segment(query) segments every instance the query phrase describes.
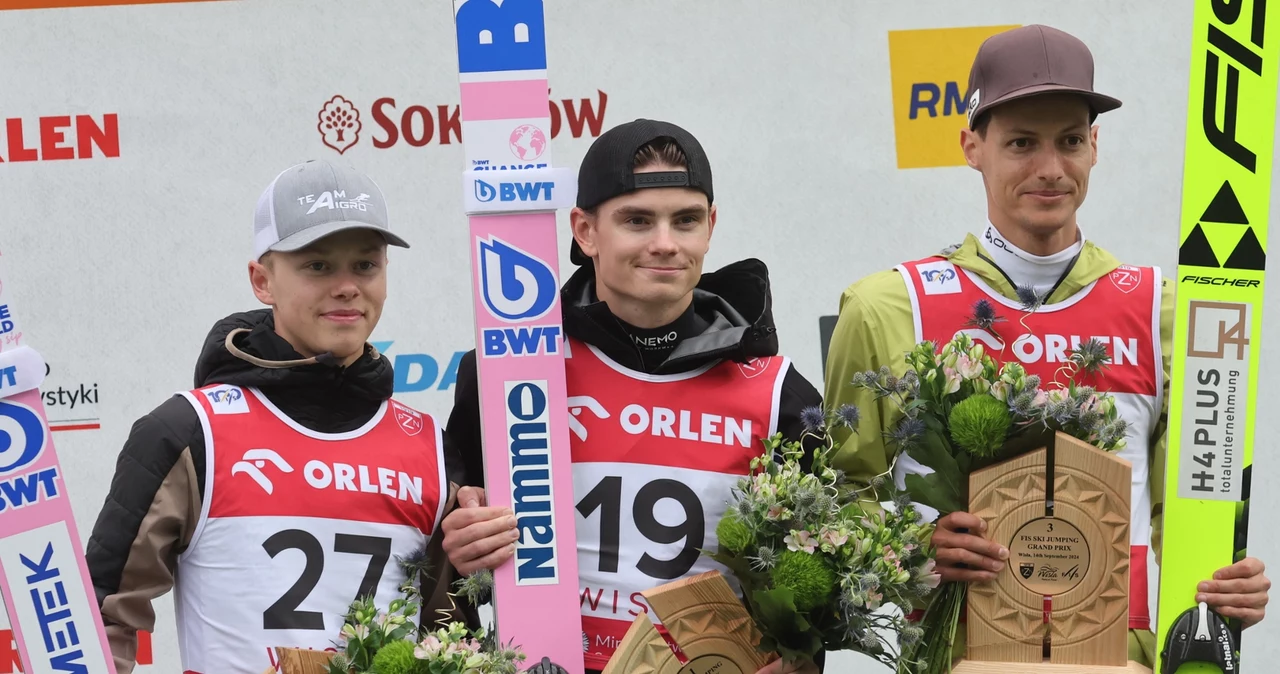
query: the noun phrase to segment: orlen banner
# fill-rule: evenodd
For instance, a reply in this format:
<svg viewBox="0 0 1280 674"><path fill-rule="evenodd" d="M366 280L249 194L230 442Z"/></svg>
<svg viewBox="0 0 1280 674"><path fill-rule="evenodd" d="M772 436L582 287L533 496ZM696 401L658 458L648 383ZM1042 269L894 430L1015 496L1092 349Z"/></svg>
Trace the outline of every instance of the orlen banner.
<svg viewBox="0 0 1280 674"><path fill-rule="evenodd" d="M258 307L248 282L253 210L260 193L282 169L312 157L347 162L373 176L387 196L392 225L413 247L390 250L389 298L372 340L393 361L399 400L447 421L462 353L474 346L468 234L458 176L465 166L451 3L402 0L228 1L135 4L25 1L0 15L0 247L30 343L50 365L42 391L80 532L87 538L103 504L120 449L134 422L193 381L194 362L212 325L227 314ZM820 390L823 378L819 317L837 314L842 291L859 277L936 252L987 225L982 176L962 164L959 148L968 68L982 39L1006 26L1046 23L1079 36L1095 53L1097 87L1125 102L1099 119L1099 156L1079 218L1083 232L1126 263L1175 270L1190 43L1191 3L1145 0L1121 3L922 0L894 3L866 0L631 2L624 0L546 0L549 130L514 139L504 160L473 168L500 170L534 165L548 146L557 166L576 167L594 138L621 122L643 117L675 121L699 137L712 162L718 216L706 269L751 256L767 262L781 349ZM139 672L179 672L172 597L155 599L156 625ZM1280 495L1255 493L1252 555L1280 560L1269 532ZM1280 620L1249 629L1242 658L1254 662L1280 659ZM1280 358L1264 356L1263 380L1280 377ZM1271 415L1257 428L1260 439L1280 433ZM0 634L0 674L14 668L4 657L11 644ZM562 241L568 242L568 211L558 213ZM1265 384L1260 405L1280 404ZM558 267L573 271L565 246ZM835 655L833 667L856 658Z"/></svg>

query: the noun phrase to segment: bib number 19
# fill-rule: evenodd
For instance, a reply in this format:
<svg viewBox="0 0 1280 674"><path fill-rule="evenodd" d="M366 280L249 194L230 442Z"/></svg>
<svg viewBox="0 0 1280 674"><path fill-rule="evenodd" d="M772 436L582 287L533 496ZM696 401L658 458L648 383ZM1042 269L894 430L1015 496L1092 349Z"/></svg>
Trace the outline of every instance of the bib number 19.
<svg viewBox="0 0 1280 674"><path fill-rule="evenodd" d="M646 483L638 490L630 509L636 530L647 540L664 546L683 541L680 552L670 559L660 559L644 552L635 567L645 575L656 579L669 580L680 578L689 572L697 561L704 543L706 519L702 502L694 491L682 482L670 479L657 479ZM600 538L599 569L600 573L618 573L622 533L623 489L622 476L609 476L602 479L576 506L582 516L589 519L596 511L600 511ZM678 503L683 514L678 523L668 524L658 520L658 503L668 498Z"/></svg>

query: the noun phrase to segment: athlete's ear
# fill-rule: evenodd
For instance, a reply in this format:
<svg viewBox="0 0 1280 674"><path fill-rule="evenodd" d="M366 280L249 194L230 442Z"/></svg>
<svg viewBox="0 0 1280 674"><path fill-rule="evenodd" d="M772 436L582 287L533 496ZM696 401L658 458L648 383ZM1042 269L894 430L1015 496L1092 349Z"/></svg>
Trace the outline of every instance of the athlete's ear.
<svg viewBox="0 0 1280 674"><path fill-rule="evenodd" d="M589 214L581 208L575 207L570 211L571 229L574 238L585 256L595 258L598 252L594 242L596 231L596 215Z"/></svg>
<svg viewBox="0 0 1280 674"><path fill-rule="evenodd" d="M977 133L967 128L962 128L960 132L960 145L965 157L967 165L971 168L976 170L981 171L980 153L978 145L979 141Z"/></svg>
<svg viewBox="0 0 1280 674"><path fill-rule="evenodd" d="M276 304L271 288L271 260L267 259L265 265L261 262L251 260L248 264L249 277L253 291L258 300L269 307Z"/></svg>
<svg viewBox="0 0 1280 674"><path fill-rule="evenodd" d="M1090 140L1092 152L1092 161L1091 165L1096 165L1098 157L1098 135L1099 127L1095 123L1090 130Z"/></svg>

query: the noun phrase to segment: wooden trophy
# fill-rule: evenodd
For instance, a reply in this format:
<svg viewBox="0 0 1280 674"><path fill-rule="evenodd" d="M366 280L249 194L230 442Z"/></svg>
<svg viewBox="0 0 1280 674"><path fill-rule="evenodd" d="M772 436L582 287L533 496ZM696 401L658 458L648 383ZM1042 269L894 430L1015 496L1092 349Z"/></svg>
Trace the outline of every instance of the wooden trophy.
<svg viewBox="0 0 1280 674"><path fill-rule="evenodd" d="M1129 596L1131 464L1118 456L1060 432L1047 446L970 474L970 513L986 521L989 537L1009 549L1008 565L994 582L971 584L968 591L966 656L955 665L954 674L1096 674L1150 673L1149 669L1127 660Z"/></svg>
<svg viewBox="0 0 1280 674"><path fill-rule="evenodd" d="M329 662L335 654L327 651L308 650L293 648L276 648L280 674L327 674ZM272 674L277 671L273 668L265 670L263 674Z"/></svg>
<svg viewBox="0 0 1280 674"><path fill-rule="evenodd" d="M657 631L647 613L639 615L627 632L602 674L754 674L774 658L756 649L761 637L744 606L719 571L710 571L666 584L642 593L668 633L670 641Z"/></svg>

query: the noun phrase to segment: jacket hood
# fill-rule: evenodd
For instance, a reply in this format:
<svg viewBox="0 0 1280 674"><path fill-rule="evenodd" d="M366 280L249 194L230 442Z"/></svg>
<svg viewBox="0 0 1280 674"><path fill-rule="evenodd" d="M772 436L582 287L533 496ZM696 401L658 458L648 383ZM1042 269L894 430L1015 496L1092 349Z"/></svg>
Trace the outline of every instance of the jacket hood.
<svg viewBox="0 0 1280 674"><path fill-rule="evenodd" d="M360 359L345 368L325 356L305 358L275 332L273 313L269 308L233 314L215 323L206 338L195 369L195 385L228 384L261 388L274 398L287 391L287 397L310 400L325 408L335 408L350 403L352 399L380 402L391 397L395 385L392 365L369 345Z"/></svg>
<svg viewBox="0 0 1280 674"><path fill-rule="evenodd" d="M716 271L703 274L693 293L693 309L699 328L694 336L684 339L658 369L659 373L686 371L713 360L726 359L745 362L754 358L776 355L778 351L777 333L772 314L770 285L767 266L761 260L750 258L726 266ZM587 264L577 269L561 290L565 331L567 335L594 345L625 366L640 370L641 357L636 345L618 335L618 320L596 296L594 264Z"/></svg>

